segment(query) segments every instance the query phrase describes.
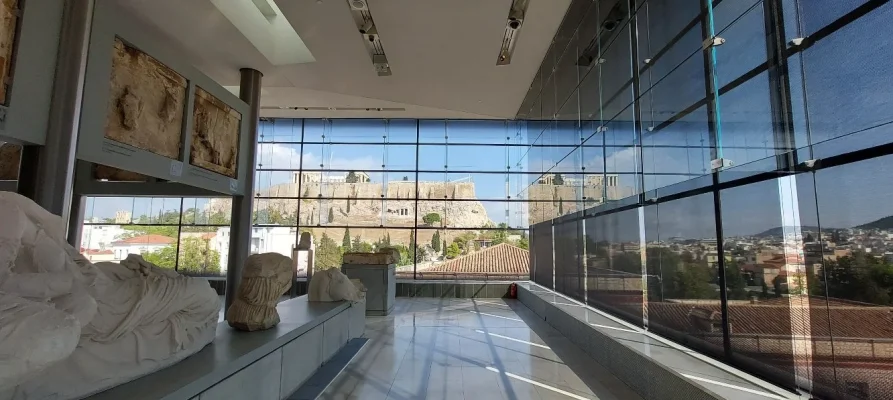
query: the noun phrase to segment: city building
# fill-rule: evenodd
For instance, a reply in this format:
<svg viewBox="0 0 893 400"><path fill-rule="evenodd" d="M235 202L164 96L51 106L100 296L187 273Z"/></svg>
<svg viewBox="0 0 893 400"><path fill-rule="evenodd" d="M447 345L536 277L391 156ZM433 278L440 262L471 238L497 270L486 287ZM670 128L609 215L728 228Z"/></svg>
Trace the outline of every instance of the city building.
<svg viewBox="0 0 893 400"><path fill-rule="evenodd" d="M893 2L882 0L487 0L325 0L101 1L13 0L0 2L0 201L18 206L0 207L0 255L12 255L0 269L0 329L16 334L0 343L0 398L181 399L325 398L378 399L666 399L885 400L893 398L893 209L893 23ZM287 270L247 273L247 258L265 252L291 257ZM71 339L46 361L29 348L47 340ZM342 270L346 253L375 253L364 258L380 265ZM233 311L233 306L267 312L261 325ZM150 264L118 270L115 264L137 253Z"/></svg>
<svg viewBox="0 0 893 400"><path fill-rule="evenodd" d="M176 244L176 239L165 236L153 234L149 234L119 239L111 243L111 249L115 260L124 260L129 254L143 255L157 251Z"/></svg>

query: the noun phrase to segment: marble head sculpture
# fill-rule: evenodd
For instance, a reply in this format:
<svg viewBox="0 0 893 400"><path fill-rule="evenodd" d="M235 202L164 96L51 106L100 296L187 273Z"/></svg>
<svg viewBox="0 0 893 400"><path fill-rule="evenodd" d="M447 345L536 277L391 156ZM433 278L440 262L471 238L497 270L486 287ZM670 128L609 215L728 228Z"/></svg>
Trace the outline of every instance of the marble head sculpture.
<svg viewBox="0 0 893 400"><path fill-rule="evenodd" d="M279 299L292 286L294 263L292 259L277 253L254 254L247 258L243 271L243 276L235 299L226 313L228 324L237 330L252 331L268 329L278 324L280 320L276 307Z"/></svg>
<svg viewBox="0 0 893 400"><path fill-rule="evenodd" d="M308 286L308 301L331 302L344 300L354 302L364 302L366 289L359 280L351 280L337 268L330 268L318 272L313 275Z"/></svg>
<svg viewBox="0 0 893 400"><path fill-rule="evenodd" d="M70 399L81 398L169 366L200 350L215 338L220 303L218 294L202 279L182 276L172 270L160 268L135 255L130 255L119 263L103 262L93 264L66 242L62 218L49 213L30 200L14 193L0 192L0 399Z"/></svg>

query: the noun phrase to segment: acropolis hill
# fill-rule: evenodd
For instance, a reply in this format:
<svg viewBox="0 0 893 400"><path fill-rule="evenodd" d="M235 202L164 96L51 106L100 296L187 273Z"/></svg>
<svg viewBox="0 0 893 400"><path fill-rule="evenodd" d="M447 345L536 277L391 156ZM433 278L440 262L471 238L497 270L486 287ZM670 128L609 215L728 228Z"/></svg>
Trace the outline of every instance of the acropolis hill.
<svg viewBox="0 0 893 400"><path fill-rule="evenodd" d="M350 236L372 243L389 234L393 243L405 243L409 241L410 229L417 224L425 227L424 216L434 212L440 216L442 222L429 225L433 227L467 228L471 230L496 225L489 217L481 201L477 198L474 181L466 180L447 182L438 181L422 182L394 180L385 183L371 182L369 176L361 172L355 174L356 183L347 183L345 176L322 176L317 172L294 173L292 182L274 185L255 193L255 209L273 211L292 219L301 201L298 225L309 227L318 238L323 232L339 242L344 234L344 228L324 228L328 225L350 227ZM587 206L601 202L606 189L607 199L617 199L629 194L630 190L610 182L604 187L601 179L591 181L584 185L567 178L563 184L548 181L548 176L525 190L529 201L524 209L527 215L518 220L533 224L556 217L561 209L565 214L581 209L580 198L587 197ZM212 212L229 210L229 199L216 199L209 204ZM419 229L419 243L430 243L435 229ZM449 241L464 231L441 231L441 239ZM415 209L416 187L418 187L418 214ZM379 225L395 229L379 229Z"/></svg>

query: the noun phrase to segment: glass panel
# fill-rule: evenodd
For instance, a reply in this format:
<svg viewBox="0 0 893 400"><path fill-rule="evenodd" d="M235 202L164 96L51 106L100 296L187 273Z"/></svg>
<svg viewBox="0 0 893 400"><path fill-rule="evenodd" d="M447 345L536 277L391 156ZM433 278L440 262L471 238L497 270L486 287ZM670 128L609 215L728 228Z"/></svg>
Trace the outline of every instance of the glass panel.
<svg viewBox="0 0 893 400"><path fill-rule="evenodd" d="M450 199L445 201L434 201L422 200L418 201L419 226L431 225L437 227L444 227L460 229L481 228L495 228L504 226L517 229L527 229L529 221L527 204L516 201L483 201L472 199L458 201ZM438 223L428 224L424 221L424 217L432 213L437 214ZM575 207L574 203L565 201L563 206L571 210Z"/></svg>
<svg viewBox="0 0 893 400"><path fill-rule="evenodd" d="M548 288L553 288L553 278L554 258L552 232L552 228L551 223L547 222L538 224L532 229L531 238L533 249L533 258L534 278L537 283Z"/></svg>
<svg viewBox="0 0 893 400"><path fill-rule="evenodd" d="M808 1L798 0L801 22L806 35L810 35L860 6L868 2L868 0L812 0Z"/></svg>
<svg viewBox="0 0 893 400"><path fill-rule="evenodd" d="M153 262L152 258L156 256L168 263L168 257L176 257L177 271L183 275L213 277L224 276L226 268L223 262L227 259L221 255L221 249L229 249L229 237L221 237L219 230L230 228L202 227L192 227L181 232L177 246L170 246L163 249L146 257L147 261ZM293 233L291 245L295 245ZM267 251L252 251L253 254ZM291 257L289 246L287 256Z"/></svg>
<svg viewBox="0 0 893 400"><path fill-rule="evenodd" d="M815 185L821 233L805 239L813 249L820 250L821 257L814 257L822 272L816 284L816 294L828 296L830 333L823 327L813 335L833 339L833 359L825 352L819 360L824 368L834 360L837 394L828 397L885 399L893 389L889 370L893 363L893 354L889 347L893 334L893 321L890 317L893 274L890 239L893 209L888 202L878 202L893 193L893 174L889 167L893 157L889 155L843 166L825 169L815 173ZM822 368L822 377L829 379L831 374Z"/></svg>
<svg viewBox="0 0 893 400"><path fill-rule="evenodd" d="M304 170L325 170L340 171L361 170L366 171L397 170L410 171L415 169L416 165L415 160L416 146L412 145L356 144L304 144L301 164Z"/></svg>
<svg viewBox="0 0 893 400"><path fill-rule="evenodd" d="M591 305L609 310L619 316L641 326L643 322L643 296L642 261L640 251L639 210L633 209L617 213L587 218L586 223L585 252L586 256L588 301Z"/></svg>
<svg viewBox="0 0 893 400"><path fill-rule="evenodd" d="M838 141L816 150L814 157L826 157L891 142L890 123L893 119L893 111L885 93L893 92L893 81L883 71L893 71L893 60L889 57L878 56L893 51L893 40L864 40L868 37L887 38L893 29L889 22L893 16L893 5L886 4L818 42L803 52L803 63L806 91L806 100L811 144L816 144L833 138L845 136L857 132L862 134L845 140ZM859 2L853 1L820 1L824 8L813 6L803 7L804 18L808 20L810 14L821 15L836 14L842 5L847 8Z"/></svg>
<svg viewBox="0 0 893 400"><path fill-rule="evenodd" d="M809 307L799 307L810 302L798 297L800 288L789 287L789 283L796 283L803 277L795 274L799 261L796 255L803 250L801 238L809 234L807 226L800 226L799 219L789 218L781 210L790 210L790 196L783 198L779 195L791 179L771 180L721 191L725 268L728 292L732 350L742 363L751 363L764 375L774 376L777 380L794 387L797 373L795 360L799 351L791 335L809 335L809 331L799 332L803 327L809 327Z"/></svg>
<svg viewBox="0 0 893 400"><path fill-rule="evenodd" d="M298 143L302 142L302 132L303 120L299 119L284 119L266 120L262 119L259 124L258 133L260 143L273 143L277 142Z"/></svg>
<svg viewBox="0 0 893 400"><path fill-rule="evenodd" d="M705 210L713 210L713 194L708 193L647 207L645 213L646 223L646 253L649 288L648 315L650 329L686 345L716 356L723 355L723 333L717 271L718 259L715 221L713 213Z"/></svg>
<svg viewBox="0 0 893 400"><path fill-rule="evenodd" d="M642 149L643 157L643 168L645 183L645 192L695 178L709 173L712 150L707 119L707 112L705 107L701 107L682 118L657 131L645 132Z"/></svg>
<svg viewBox="0 0 893 400"><path fill-rule="evenodd" d="M580 301L584 301L584 276L582 262L582 222L574 221L555 225L555 274L556 290Z"/></svg>

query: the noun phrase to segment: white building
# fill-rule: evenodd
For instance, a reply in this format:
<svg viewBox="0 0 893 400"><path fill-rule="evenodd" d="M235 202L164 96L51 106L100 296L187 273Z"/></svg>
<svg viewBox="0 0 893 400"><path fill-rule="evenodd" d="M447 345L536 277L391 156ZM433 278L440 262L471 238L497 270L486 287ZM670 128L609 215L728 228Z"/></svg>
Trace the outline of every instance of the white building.
<svg viewBox="0 0 893 400"><path fill-rule="evenodd" d="M297 228L293 227L252 227L250 250L251 254L266 253L272 252L291 257L293 248L298 239L297 234ZM225 273L228 265L228 261L230 238L230 227L222 227L218 228L216 236L212 240L212 246L216 247L220 254L220 264L221 273Z"/></svg>
<svg viewBox="0 0 893 400"><path fill-rule="evenodd" d="M80 247L83 249L98 250L105 250L110 249L113 242L123 235L126 231L119 226L113 225L84 225L81 236L81 243Z"/></svg>
<svg viewBox="0 0 893 400"><path fill-rule="evenodd" d="M115 223L120 224L127 224L132 222L132 213L129 211L116 211L115 216Z"/></svg>
<svg viewBox="0 0 893 400"><path fill-rule="evenodd" d="M138 254L140 255L157 251L176 243L176 239L161 235L152 234L148 235L143 235L115 241L111 243L111 248L115 260L123 260L130 254Z"/></svg>

